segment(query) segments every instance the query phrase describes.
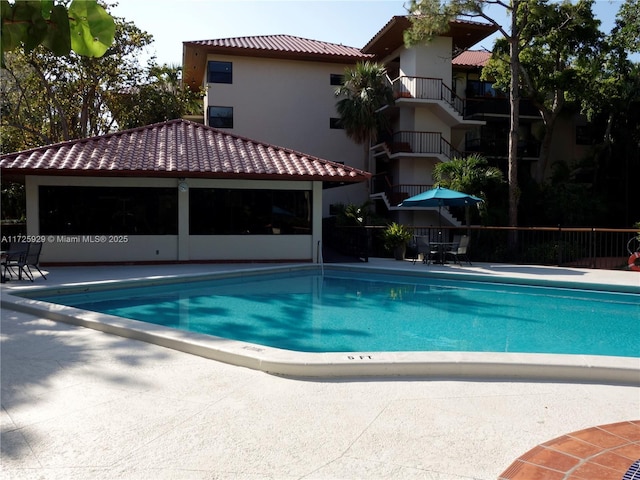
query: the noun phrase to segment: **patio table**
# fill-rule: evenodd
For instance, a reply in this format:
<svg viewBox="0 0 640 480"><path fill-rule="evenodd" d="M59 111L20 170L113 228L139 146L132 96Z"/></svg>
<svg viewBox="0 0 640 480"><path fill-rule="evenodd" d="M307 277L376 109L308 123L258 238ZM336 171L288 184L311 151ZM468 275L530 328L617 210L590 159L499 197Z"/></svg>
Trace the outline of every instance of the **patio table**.
<svg viewBox="0 0 640 480"><path fill-rule="evenodd" d="M446 251L457 248L458 244L457 242L430 242L430 245L435 246L438 251L438 261L433 263L445 265L446 261L445 255Z"/></svg>

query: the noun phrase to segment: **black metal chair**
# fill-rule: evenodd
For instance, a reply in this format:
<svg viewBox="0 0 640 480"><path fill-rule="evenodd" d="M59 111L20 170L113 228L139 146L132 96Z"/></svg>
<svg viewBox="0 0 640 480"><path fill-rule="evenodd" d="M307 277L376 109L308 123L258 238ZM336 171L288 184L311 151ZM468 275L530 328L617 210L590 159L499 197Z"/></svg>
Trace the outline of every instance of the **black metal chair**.
<svg viewBox="0 0 640 480"><path fill-rule="evenodd" d="M427 236L415 236L412 247L414 248L415 254L414 252L413 264L415 264L420 254L424 255L423 256L423 263L428 265L432 257L438 253L430 246L429 240Z"/></svg>
<svg viewBox="0 0 640 480"><path fill-rule="evenodd" d="M0 264L2 268L2 279L3 281L7 279L7 274L12 278L12 272L16 274L16 276L20 276L19 266L23 261L28 249L28 242L10 242L7 252L3 253L2 260ZM15 267L19 270L14 270Z"/></svg>
<svg viewBox="0 0 640 480"><path fill-rule="evenodd" d="M467 253L469 245L469 235L464 235L460 237L458 245L452 249L445 252L445 255L454 257L454 262L461 265L461 259L465 261L470 265L472 265L468 257Z"/></svg>
<svg viewBox="0 0 640 480"><path fill-rule="evenodd" d="M21 281L23 273L33 283L34 277L31 267L35 268L46 281L46 277L39 268L39 260L43 245L42 242L32 242L19 244L15 246L11 245L2 263L5 279L8 272L11 278L13 271Z"/></svg>

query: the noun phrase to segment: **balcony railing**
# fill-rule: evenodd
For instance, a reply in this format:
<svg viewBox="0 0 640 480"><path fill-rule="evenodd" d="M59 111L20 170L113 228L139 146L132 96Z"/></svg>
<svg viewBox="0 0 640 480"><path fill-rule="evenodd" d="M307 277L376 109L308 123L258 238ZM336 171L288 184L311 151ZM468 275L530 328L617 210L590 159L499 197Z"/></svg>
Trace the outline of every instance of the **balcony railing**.
<svg viewBox="0 0 640 480"><path fill-rule="evenodd" d="M396 98L409 98L435 100L440 100L445 102L451 106L459 115L463 115L464 109L464 101L459 97L439 78L413 77L405 76L401 76L392 81L392 86L394 94Z"/></svg>
<svg viewBox="0 0 640 480"><path fill-rule="evenodd" d="M449 159L455 156L461 156L461 153L454 148L448 141L443 138L440 132L402 131L397 131L391 136L391 141L387 143L392 154L401 153L408 153L441 155Z"/></svg>
<svg viewBox="0 0 640 480"><path fill-rule="evenodd" d="M391 176L386 172L382 172L373 176L371 180L371 194L381 193L385 193L390 204L395 205L399 204L405 199L411 197L435 187L431 184L394 184Z"/></svg>
<svg viewBox="0 0 640 480"><path fill-rule="evenodd" d="M465 142L465 152L476 152L488 157L508 157L508 143L507 139L491 139L482 138L478 139L470 139ZM540 154L541 143L535 140L522 140L518 142L517 155L521 158L538 158Z"/></svg>
<svg viewBox="0 0 640 480"><path fill-rule="evenodd" d="M481 120L485 115L500 116L508 116L510 111L510 106L508 98L504 97L477 97L473 98L467 98L465 102L465 116L472 116ZM540 113L530 100L521 98L519 111L521 116L539 117Z"/></svg>

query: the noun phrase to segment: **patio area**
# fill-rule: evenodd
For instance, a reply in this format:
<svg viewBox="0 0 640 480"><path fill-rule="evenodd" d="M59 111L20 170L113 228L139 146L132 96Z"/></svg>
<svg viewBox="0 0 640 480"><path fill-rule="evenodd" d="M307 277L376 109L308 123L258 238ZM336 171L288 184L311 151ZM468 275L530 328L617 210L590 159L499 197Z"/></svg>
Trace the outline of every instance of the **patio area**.
<svg viewBox="0 0 640 480"><path fill-rule="evenodd" d="M514 461L541 443L594 426L639 419L640 393L638 387L579 383L484 381L412 378L291 379L226 364L158 346L3 309L1 329L2 393L2 476L9 479L211 479L345 479L362 478L451 480L474 479L496 480ZM201 273L257 266L232 264L96 267L50 267L45 280L3 283L2 294L16 289L143 277ZM550 276L578 281L640 286L640 275L632 272L503 265L475 265L471 267L427 267L454 271L530 277ZM371 264L384 269L427 268L386 259L372 259Z"/></svg>

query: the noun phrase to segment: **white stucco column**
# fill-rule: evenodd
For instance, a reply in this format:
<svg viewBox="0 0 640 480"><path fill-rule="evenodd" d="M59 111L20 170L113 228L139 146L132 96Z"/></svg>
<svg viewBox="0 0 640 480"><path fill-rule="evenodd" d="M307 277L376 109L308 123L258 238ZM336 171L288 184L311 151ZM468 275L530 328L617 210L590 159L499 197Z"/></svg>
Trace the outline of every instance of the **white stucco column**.
<svg viewBox="0 0 640 480"><path fill-rule="evenodd" d="M189 183L187 179L178 179L176 183L176 187L178 190L178 231L177 254L178 261L185 261L190 260L189 245Z"/></svg>
<svg viewBox="0 0 640 480"><path fill-rule="evenodd" d="M313 263L318 263L318 246L320 241L322 243L322 220L323 208L322 195L323 191L322 182L316 181L312 183L312 203L313 207L312 222L312 259Z"/></svg>
<svg viewBox="0 0 640 480"><path fill-rule="evenodd" d="M39 226L39 193L37 177L26 175L25 180L26 213L26 231L27 235L40 235Z"/></svg>

